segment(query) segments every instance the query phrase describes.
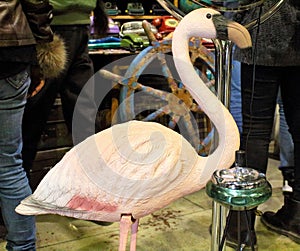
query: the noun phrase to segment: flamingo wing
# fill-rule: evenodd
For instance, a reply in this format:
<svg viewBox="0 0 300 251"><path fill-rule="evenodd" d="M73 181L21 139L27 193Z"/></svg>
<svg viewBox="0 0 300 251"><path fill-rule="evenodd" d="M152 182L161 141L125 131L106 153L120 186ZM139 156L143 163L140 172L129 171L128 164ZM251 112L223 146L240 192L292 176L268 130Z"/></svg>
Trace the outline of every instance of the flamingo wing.
<svg viewBox="0 0 300 251"><path fill-rule="evenodd" d="M177 191L181 189L191 190L184 184L189 183L191 172L199 156L189 143L179 134L157 123L152 122L130 121L130 122L117 125L92 136L71 149L46 175L32 195L21 202L16 211L22 214L36 215L41 214L58 214L77 218L107 221L120 221L120 215L129 213L139 218L168 204L183 195L186 191Z"/></svg>

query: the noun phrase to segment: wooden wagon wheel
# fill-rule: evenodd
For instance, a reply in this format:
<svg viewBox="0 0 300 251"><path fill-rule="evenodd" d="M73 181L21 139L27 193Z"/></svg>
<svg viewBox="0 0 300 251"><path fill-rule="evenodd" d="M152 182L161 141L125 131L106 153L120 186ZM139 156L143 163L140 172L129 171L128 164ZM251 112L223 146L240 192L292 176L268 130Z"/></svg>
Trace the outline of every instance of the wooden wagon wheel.
<svg viewBox="0 0 300 251"><path fill-rule="evenodd" d="M214 129L209 120L184 86L180 81L174 67L170 66L173 61L170 54L172 40L165 40L161 41L152 41L152 45L140 52L134 59L129 66L124 76L117 75L105 70L99 70L104 77L112 80L120 84L120 92L119 105L116 111L112 124L125 122L134 119L159 122L172 129L177 130L193 145L199 154L204 155L208 154L214 133ZM195 69L201 77L214 92L214 54L202 45L202 40L194 37L190 42L191 59L195 66ZM147 79L148 85L141 84ZM160 81L157 85L157 77Z"/></svg>

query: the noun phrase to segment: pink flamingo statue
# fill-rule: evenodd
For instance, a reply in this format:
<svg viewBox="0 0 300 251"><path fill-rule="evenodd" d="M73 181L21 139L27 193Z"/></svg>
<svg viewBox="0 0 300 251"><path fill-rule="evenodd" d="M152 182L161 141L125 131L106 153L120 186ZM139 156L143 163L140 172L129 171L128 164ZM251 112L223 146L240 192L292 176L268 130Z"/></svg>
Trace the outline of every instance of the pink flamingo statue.
<svg viewBox="0 0 300 251"><path fill-rule="evenodd" d="M204 188L212 173L217 169L229 168L234 161L235 152L239 147L239 134L235 123L229 112L217 98L205 85L194 70L189 57L188 42L191 37L215 38L230 39L243 49L251 46L251 40L248 31L242 26L234 22L227 20L218 12L212 9L202 8L191 12L180 22L173 35L172 48L176 68L183 83L214 124L219 134L219 144L212 154L207 157L200 157L191 145L179 134L172 130L157 123L151 122L132 121L114 126L90 137L70 150L48 173L43 179L33 194L22 201L16 209L18 213L26 215L55 214L82 219L113 222L120 222L120 230L119 251L126 251L127 237L131 226L131 239L130 250L136 250L136 238L138 226L138 219L164 207L181 197Z"/></svg>

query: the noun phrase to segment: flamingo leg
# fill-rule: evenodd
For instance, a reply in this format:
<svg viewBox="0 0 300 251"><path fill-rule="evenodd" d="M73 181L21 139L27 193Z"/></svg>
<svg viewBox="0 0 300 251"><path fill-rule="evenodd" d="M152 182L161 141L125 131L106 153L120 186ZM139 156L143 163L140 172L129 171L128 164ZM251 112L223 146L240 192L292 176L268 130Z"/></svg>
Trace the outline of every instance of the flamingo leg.
<svg viewBox="0 0 300 251"><path fill-rule="evenodd" d="M131 227L131 238L130 247L130 251L136 251L136 247L137 237L138 227L139 221L137 218L133 223Z"/></svg>
<svg viewBox="0 0 300 251"><path fill-rule="evenodd" d="M131 215L122 215L120 221L120 232L119 247L119 251L126 251L126 247L129 230L132 225L132 220Z"/></svg>

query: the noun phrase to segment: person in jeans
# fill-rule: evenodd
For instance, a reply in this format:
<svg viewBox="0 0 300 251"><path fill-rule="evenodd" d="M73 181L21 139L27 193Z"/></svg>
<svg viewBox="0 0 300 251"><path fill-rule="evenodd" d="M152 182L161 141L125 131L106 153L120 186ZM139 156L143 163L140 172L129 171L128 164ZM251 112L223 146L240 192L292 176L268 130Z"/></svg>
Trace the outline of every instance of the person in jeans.
<svg viewBox="0 0 300 251"><path fill-rule="evenodd" d="M28 89L31 82L30 73L31 66L37 64L36 51L35 47L36 43L50 42L52 39L52 32L49 25L51 20L51 7L48 1L12 0L0 1L0 80L0 119L1 123L0 138L0 204L3 220L7 231L6 240L6 250L36 250L36 236L35 217L20 215L15 212L15 208L23 199L31 194L31 190L23 166L21 153L22 147L22 120Z"/></svg>
<svg viewBox="0 0 300 251"><path fill-rule="evenodd" d="M300 90L299 86L300 80L300 14L300 2L295 0L284 1L281 8L268 20L251 31L253 46L252 50L243 51L236 48L234 58L241 62L241 79L242 101L243 124L241 140L241 149L246 151L246 166L266 174L269 146L274 120L274 116L278 93L280 87L282 100L286 119L294 144L294 170L295 180L292 185L293 191L292 195L284 197L284 206L277 212L265 212L260 219L270 229L278 233L283 234L295 241L300 243L300 149ZM246 231L246 226L242 227L241 240L243 245L250 250L251 240L256 244L256 236L254 227L255 219L255 210L251 210L246 213L246 219L250 224L251 232ZM258 24L260 14L268 10L274 2L270 1L261 6L248 11L243 18L243 23L247 23L251 20L258 18ZM231 227L226 243L233 247L238 247L237 232Z"/></svg>

